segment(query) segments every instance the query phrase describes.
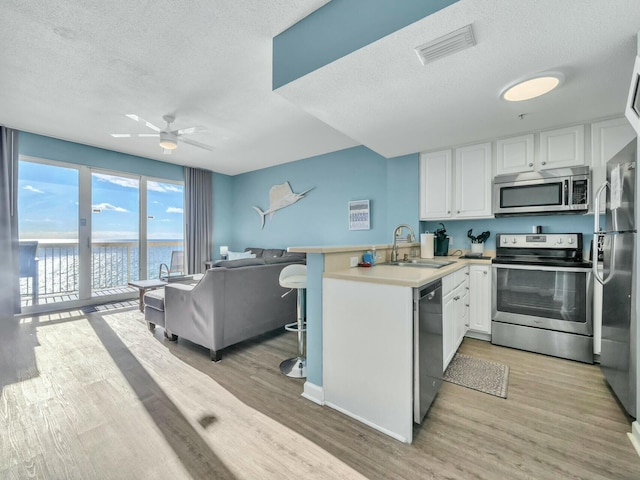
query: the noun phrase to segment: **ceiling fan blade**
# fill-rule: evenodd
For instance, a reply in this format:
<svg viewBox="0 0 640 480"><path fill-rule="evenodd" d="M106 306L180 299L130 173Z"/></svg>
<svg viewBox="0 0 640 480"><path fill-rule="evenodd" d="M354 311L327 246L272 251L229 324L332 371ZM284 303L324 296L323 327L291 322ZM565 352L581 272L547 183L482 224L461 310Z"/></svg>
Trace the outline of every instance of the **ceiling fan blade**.
<svg viewBox="0 0 640 480"><path fill-rule="evenodd" d="M193 127L185 128L177 130L170 132L176 135L185 135L208 131L207 130L206 127L200 126L195 126Z"/></svg>
<svg viewBox="0 0 640 480"><path fill-rule="evenodd" d="M214 147L205 144L192 140L180 137L179 136L178 141L195 146L201 148L211 151L215 151Z"/></svg>
<svg viewBox="0 0 640 480"><path fill-rule="evenodd" d="M126 114L125 116L137 122L142 123L149 128L160 133L161 129L150 122L134 114Z"/></svg>
<svg viewBox="0 0 640 480"><path fill-rule="evenodd" d="M109 135L113 136L111 137L118 138L130 138L131 136L131 134L116 134L114 133Z"/></svg>

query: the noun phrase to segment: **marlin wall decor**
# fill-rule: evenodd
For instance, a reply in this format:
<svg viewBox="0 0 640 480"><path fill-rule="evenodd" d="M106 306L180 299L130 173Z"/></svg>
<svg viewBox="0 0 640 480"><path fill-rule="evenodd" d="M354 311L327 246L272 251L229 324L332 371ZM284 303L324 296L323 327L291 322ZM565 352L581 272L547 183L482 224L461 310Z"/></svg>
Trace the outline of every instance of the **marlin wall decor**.
<svg viewBox="0 0 640 480"><path fill-rule="evenodd" d="M313 187L301 193L294 193L288 181L284 182L284 183L272 186L269 192L269 198L270 202L269 207L265 212L256 206L252 208L261 216L261 227L263 230L265 223L265 216L268 214L271 220L276 210L284 208L293 204L305 196Z"/></svg>

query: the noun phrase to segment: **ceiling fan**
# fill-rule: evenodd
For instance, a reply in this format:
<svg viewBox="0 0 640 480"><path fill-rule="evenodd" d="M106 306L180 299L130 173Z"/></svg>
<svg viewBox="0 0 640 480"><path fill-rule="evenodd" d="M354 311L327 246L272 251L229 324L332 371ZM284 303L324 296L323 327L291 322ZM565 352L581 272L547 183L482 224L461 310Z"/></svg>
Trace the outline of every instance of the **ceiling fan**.
<svg viewBox="0 0 640 480"><path fill-rule="evenodd" d="M174 130L171 130L171 125L175 120L174 115L164 115L163 118L167 125L164 130L148 121L134 114L128 114L124 116L143 124L157 133L141 134L111 134L112 137L119 138L144 137L155 137L160 139L159 144L162 149L164 154L171 154L172 150L176 149L178 142L184 143L208 150L213 151L213 147L184 137L184 136L200 132L206 131L206 128L198 126Z"/></svg>

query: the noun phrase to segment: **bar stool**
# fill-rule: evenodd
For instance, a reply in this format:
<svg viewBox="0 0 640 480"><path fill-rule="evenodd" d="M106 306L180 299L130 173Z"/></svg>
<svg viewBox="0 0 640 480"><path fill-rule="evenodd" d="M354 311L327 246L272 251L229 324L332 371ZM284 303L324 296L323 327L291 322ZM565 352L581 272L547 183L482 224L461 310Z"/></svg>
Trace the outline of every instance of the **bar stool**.
<svg viewBox="0 0 640 480"><path fill-rule="evenodd" d="M305 327L304 323L306 312L306 299L307 269L306 265L294 264L286 267L281 271L279 278L279 282L282 287L292 289L282 296L289 295L295 288L297 291L297 327L298 343L298 356L283 361L280 365L280 369L283 374L293 378L306 378L306 370ZM287 330L294 331L291 324L287 324Z"/></svg>

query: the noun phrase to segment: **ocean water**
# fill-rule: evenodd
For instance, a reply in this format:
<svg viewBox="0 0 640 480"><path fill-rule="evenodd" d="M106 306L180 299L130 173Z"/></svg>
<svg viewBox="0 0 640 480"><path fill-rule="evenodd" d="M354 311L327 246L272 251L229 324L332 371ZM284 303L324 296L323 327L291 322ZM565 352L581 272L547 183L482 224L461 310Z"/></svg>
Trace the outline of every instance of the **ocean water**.
<svg viewBox="0 0 640 480"><path fill-rule="evenodd" d="M92 243L91 272L92 290L108 289L127 285L129 281L140 279L139 270L139 242L128 240L107 241ZM79 282L79 259L77 242L55 240L51 241L40 241L37 252L38 260L38 295L77 293ZM147 246L147 279L158 278L159 268L162 263L169 265L172 251L183 250L182 240L150 240ZM21 295L30 295L33 290L32 279L20 278Z"/></svg>

